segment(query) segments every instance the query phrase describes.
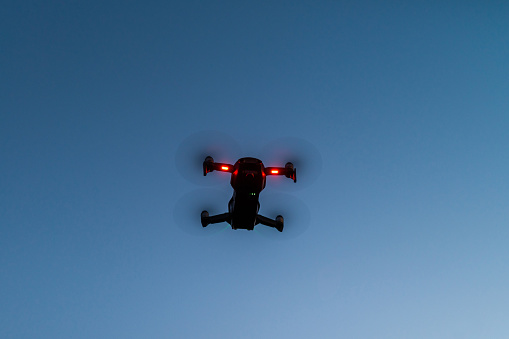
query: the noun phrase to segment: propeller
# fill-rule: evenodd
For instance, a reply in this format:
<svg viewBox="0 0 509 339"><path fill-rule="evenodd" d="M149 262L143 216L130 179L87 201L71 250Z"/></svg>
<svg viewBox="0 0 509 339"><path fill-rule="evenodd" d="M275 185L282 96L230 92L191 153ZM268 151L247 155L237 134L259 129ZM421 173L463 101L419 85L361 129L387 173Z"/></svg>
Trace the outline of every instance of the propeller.
<svg viewBox="0 0 509 339"><path fill-rule="evenodd" d="M200 188L189 192L183 195L176 203L173 212L174 220L178 228L189 235L196 236L208 236L213 235L230 228L230 224L225 223L207 225L204 229L201 224L201 211L206 210L212 215L224 213L228 211L228 203L232 193L231 191L211 188Z"/></svg>
<svg viewBox="0 0 509 339"><path fill-rule="evenodd" d="M202 166L203 162L207 156L212 156L215 162L219 162L233 164L242 156L240 147L235 139L225 133L214 131L203 131L193 134L182 141L177 149L175 159L178 172L186 179L192 183L204 186L211 186L219 184L229 185L230 176L229 173L215 173L212 175L203 176L203 170Z"/></svg>
<svg viewBox="0 0 509 339"><path fill-rule="evenodd" d="M283 232L278 232L276 229L259 224L254 229L255 233L263 237L276 240L287 240L294 239L302 235L309 227L311 219L311 215L309 209L303 201L294 195L279 193L268 193L262 192L260 195L260 207L259 214L267 217L273 219L278 215L282 215L284 219L284 227Z"/></svg>

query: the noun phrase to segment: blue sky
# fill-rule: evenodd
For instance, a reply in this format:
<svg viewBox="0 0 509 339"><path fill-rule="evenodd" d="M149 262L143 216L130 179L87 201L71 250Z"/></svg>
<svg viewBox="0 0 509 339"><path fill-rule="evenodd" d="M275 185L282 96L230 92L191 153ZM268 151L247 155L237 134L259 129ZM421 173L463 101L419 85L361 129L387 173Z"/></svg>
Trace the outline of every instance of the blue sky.
<svg viewBox="0 0 509 339"><path fill-rule="evenodd" d="M0 173L0 336L7 338L312 338L507 338L509 334L508 159L509 101L509 6L504 2L465 3L341 2L195 2L131 1L105 2L5 1L0 12ZM227 230L205 238L186 232L174 219L175 207L200 187L181 177L174 160L183 140L202 130L213 130L236 139L246 156L262 153L263 146L281 137L298 137L310 141L319 151L324 164L313 185L287 193L304 203L312 219L303 235L281 241L252 232ZM269 183L260 200L262 205L276 191ZM215 197L231 193L227 178ZM298 215L285 216L287 229Z"/></svg>

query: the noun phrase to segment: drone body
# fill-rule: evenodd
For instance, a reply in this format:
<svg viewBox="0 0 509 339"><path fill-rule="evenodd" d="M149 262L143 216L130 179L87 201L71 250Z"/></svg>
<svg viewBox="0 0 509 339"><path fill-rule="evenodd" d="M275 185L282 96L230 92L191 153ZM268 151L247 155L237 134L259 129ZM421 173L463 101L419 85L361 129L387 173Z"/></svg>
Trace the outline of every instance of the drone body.
<svg viewBox="0 0 509 339"><path fill-rule="evenodd" d="M280 214L274 219L267 218L258 214L260 206L259 201L259 194L265 188L267 175L283 175L296 181L296 170L289 161L284 167L265 167L260 159L246 157L240 159L233 165L222 163L215 163L212 157L208 156L203 163L203 176L214 170L231 173L231 178L230 183L234 190L233 195L228 204L228 212L221 214L212 216L206 211L201 212L201 222L203 227L215 223L226 222L230 224L233 229L240 229L253 230L255 225L260 224L276 228L279 232L283 232L284 220Z"/></svg>

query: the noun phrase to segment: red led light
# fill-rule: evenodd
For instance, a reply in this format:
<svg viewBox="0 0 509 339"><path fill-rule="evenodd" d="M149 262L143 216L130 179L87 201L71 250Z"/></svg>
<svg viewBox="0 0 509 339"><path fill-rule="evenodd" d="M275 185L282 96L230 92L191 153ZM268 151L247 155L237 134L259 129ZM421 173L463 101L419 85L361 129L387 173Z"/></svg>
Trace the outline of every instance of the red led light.
<svg viewBox="0 0 509 339"><path fill-rule="evenodd" d="M274 169L270 171L272 172L270 173L274 174L278 174L280 172L278 170Z"/></svg>
<svg viewBox="0 0 509 339"><path fill-rule="evenodd" d="M223 166L222 165L221 170L228 171L229 169L229 167L227 166Z"/></svg>

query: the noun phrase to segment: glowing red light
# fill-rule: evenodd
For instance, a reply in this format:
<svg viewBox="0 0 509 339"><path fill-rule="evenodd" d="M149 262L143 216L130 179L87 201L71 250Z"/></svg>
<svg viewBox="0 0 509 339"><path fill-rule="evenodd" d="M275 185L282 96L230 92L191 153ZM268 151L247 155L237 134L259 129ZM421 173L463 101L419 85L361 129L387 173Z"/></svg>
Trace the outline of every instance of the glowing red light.
<svg viewBox="0 0 509 339"><path fill-rule="evenodd" d="M221 169L225 171L228 171L229 169L229 167L227 166L222 166Z"/></svg>
<svg viewBox="0 0 509 339"><path fill-rule="evenodd" d="M274 174L278 174L280 172L278 170L274 169L270 171L272 172L270 173Z"/></svg>

